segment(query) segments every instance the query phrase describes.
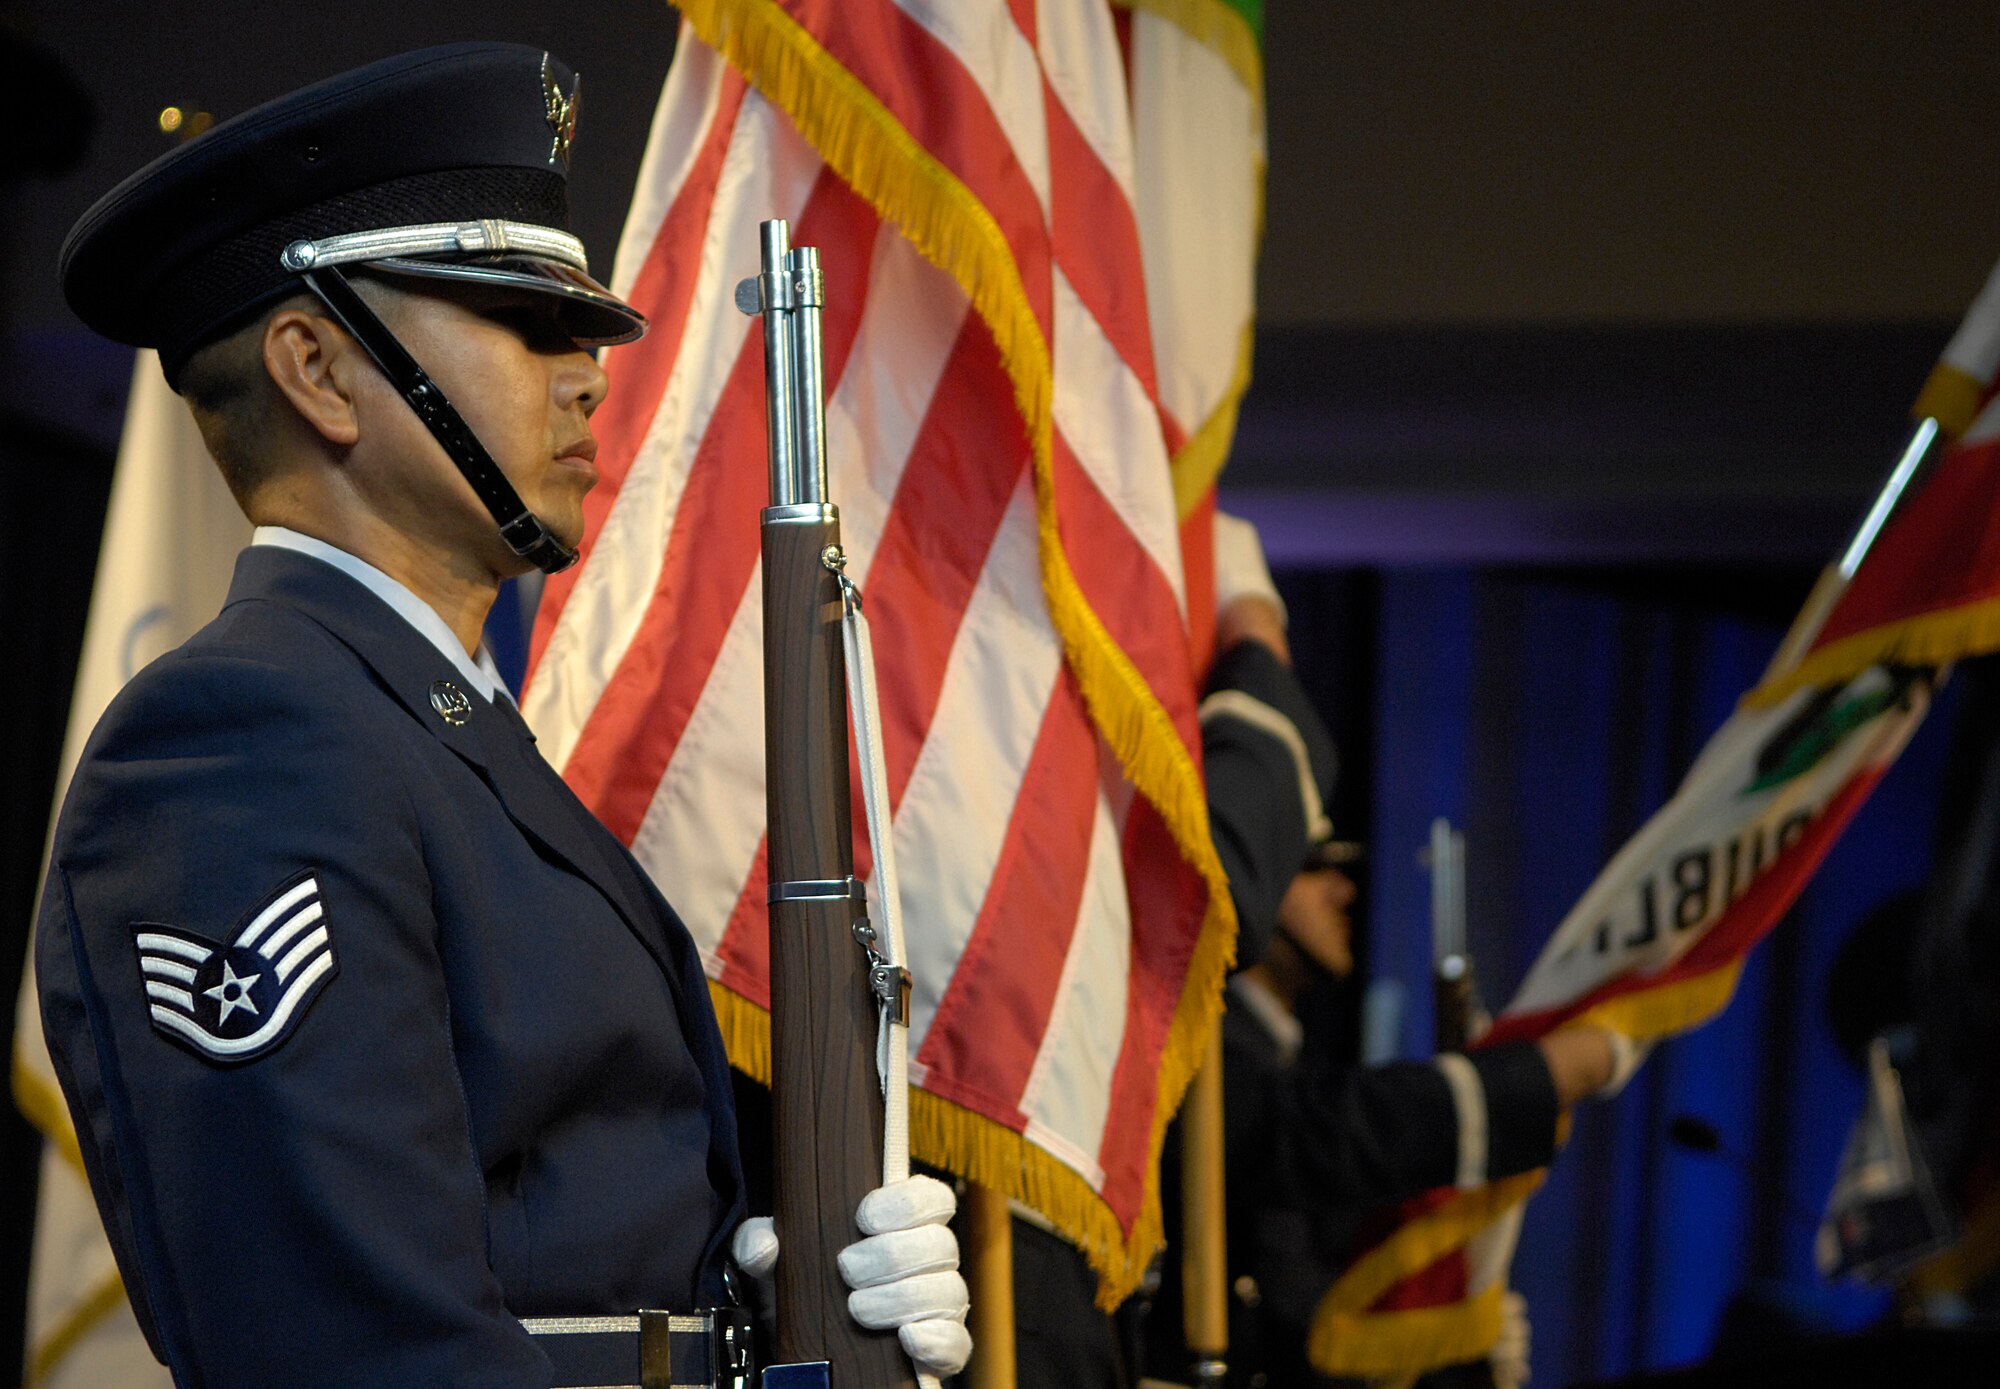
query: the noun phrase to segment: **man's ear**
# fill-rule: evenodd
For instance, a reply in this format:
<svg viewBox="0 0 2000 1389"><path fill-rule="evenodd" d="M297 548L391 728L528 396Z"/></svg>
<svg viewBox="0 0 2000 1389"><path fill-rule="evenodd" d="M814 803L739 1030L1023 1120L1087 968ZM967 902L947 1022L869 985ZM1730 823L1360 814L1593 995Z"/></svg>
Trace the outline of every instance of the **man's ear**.
<svg viewBox="0 0 2000 1389"><path fill-rule="evenodd" d="M266 323L262 339L263 368L306 425L332 445L345 449L357 443L360 431L349 366L357 345L328 317L295 308L278 311Z"/></svg>

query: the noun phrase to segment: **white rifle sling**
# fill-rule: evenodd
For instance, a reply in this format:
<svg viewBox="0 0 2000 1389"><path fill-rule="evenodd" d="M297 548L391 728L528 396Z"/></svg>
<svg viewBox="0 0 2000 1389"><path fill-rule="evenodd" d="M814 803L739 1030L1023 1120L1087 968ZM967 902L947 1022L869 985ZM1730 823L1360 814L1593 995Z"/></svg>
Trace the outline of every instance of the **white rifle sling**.
<svg viewBox="0 0 2000 1389"><path fill-rule="evenodd" d="M888 784L880 734L881 722L870 637L859 588L842 573L842 626L850 715L862 768L863 801L873 857L869 883L881 924L871 951L871 976L878 1002L877 1070L884 1089L885 1107L882 1178L884 1186L909 1177L909 1088L907 1078L908 1001L910 989L888 801ZM918 1368L919 1389L940 1389L940 1379Z"/></svg>
<svg viewBox="0 0 2000 1389"><path fill-rule="evenodd" d="M864 808L873 858L870 883L879 928L871 950L872 976L878 1003L877 1069L885 1097L883 1184L904 1180L908 1175L907 999L908 975L888 803L887 777L880 736L881 722L868 627L858 587L842 574L843 613L842 628L850 713L861 764Z"/></svg>

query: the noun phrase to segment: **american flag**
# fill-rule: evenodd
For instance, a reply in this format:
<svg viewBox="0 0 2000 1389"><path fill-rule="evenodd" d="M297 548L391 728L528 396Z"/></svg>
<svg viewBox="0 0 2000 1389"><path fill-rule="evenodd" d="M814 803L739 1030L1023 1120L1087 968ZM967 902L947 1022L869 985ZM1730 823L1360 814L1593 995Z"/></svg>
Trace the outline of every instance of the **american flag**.
<svg viewBox="0 0 2000 1389"><path fill-rule="evenodd" d="M1134 1286L1160 1239L1156 1166L1161 1137L1215 1018L1235 924L1209 838L1199 773L1196 665L1209 632L1208 487L1241 385L1255 197L1206 248L1246 258L1226 280L1242 303L1204 323L1183 295L1157 352L1135 183L1162 143L1137 139L1127 63L1154 23L1097 3L690 0L614 271L614 285L652 316L650 336L607 357L614 390L594 422L602 444L584 564L549 583L538 616L524 707L550 760L663 887L700 944L733 1060L768 1077L759 510L766 502L761 331L731 305L734 282L756 270L758 222L787 218L794 244L820 247L827 288L823 325L832 495L875 632L889 784L914 987L911 1033L912 1153L1028 1202L1086 1249L1112 1301ZM1179 351L1175 330L1223 335L1221 351ZM1240 157L1238 182L1253 192L1260 168Z"/></svg>

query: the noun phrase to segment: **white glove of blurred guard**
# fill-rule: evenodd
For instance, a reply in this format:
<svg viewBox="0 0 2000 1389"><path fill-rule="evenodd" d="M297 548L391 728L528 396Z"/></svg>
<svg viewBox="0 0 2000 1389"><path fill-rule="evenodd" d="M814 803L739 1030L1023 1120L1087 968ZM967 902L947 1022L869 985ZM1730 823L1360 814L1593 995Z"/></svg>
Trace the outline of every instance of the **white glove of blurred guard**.
<svg viewBox="0 0 2000 1389"><path fill-rule="evenodd" d="M1214 570L1217 614L1224 612L1234 600L1247 597L1261 598L1274 606L1282 624L1288 621L1285 606L1274 585L1257 531L1252 523L1217 510L1214 517Z"/></svg>
<svg viewBox="0 0 2000 1389"><path fill-rule="evenodd" d="M853 1290L848 1301L850 1313L861 1326L876 1330L896 1329L903 1348L920 1369L942 1377L960 1372L969 1358L972 1342L964 1323L969 1306L968 1289L959 1272L959 1244L947 1224L957 1204L951 1188L936 1179L920 1175L880 1187L862 1199L855 1220L865 1237L839 1252L839 1271Z"/></svg>
<svg viewBox="0 0 2000 1389"><path fill-rule="evenodd" d="M1530 1380L1530 1329L1525 1298L1517 1292L1509 1291L1503 1295L1501 1331L1488 1356L1495 1389L1518 1389Z"/></svg>
<svg viewBox="0 0 2000 1389"><path fill-rule="evenodd" d="M1638 1043L1620 1033L1607 1029L1612 1059L1612 1073L1610 1079L1596 1093L1595 1098L1608 1099L1620 1093L1650 1053L1651 1045Z"/></svg>
<svg viewBox="0 0 2000 1389"><path fill-rule="evenodd" d="M732 1239L732 1256L740 1269L752 1278L761 1278L771 1271L778 1259L779 1245L772 1218L767 1216L749 1217L739 1226Z"/></svg>

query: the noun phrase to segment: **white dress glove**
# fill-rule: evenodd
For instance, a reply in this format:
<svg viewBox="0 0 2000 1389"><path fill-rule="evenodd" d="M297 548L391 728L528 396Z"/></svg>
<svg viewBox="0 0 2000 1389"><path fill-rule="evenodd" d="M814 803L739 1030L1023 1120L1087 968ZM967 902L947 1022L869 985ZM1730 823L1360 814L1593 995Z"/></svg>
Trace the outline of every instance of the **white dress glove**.
<svg viewBox="0 0 2000 1389"><path fill-rule="evenodd" d="M1518 1389L1529 1382L1531 1331L1525 1298L1517 1292L1509 1290L1503 1297L1501 1331L1489 1355L1492 1376L1496 1389Z"/></svg>
<svg viewBox="0 0 2000 1389"><path fill-rule="evenodd" d="M936 1179L920 1175L880 1187L862 1199L855 1221L865 1237L840 1252L837 1265L850 1288L849 1312L861 1326L876 1330L896 1329L903 1348L920 1370L942 1377L958 1373L970 1358L971 1338L964 1324L969 1305L968 1289L959 1272L959 1247L947 1223L956 1209L952 1189Z"/></svg>
<svg viewBox="0 0 2000 1389"><path fill-rule="evenodd" d="M767 1216L749 1217L739 1226L732 1239L732 1256L740 1269L752 1278L761 1278L770 1272L778 1259L779 1245L772 1218Z"/></svg>
<svg viewBox="0 0 2000 1389"><path fill-rule="evenodd" d="M1275 607L1282 625L1287 619L1286 609L1272 579L1258 533L1252 523L1217 510L1214 517L1214 571L1217 614L1224 612L1234 600L1247 597L1261 598Z"/></svg>

